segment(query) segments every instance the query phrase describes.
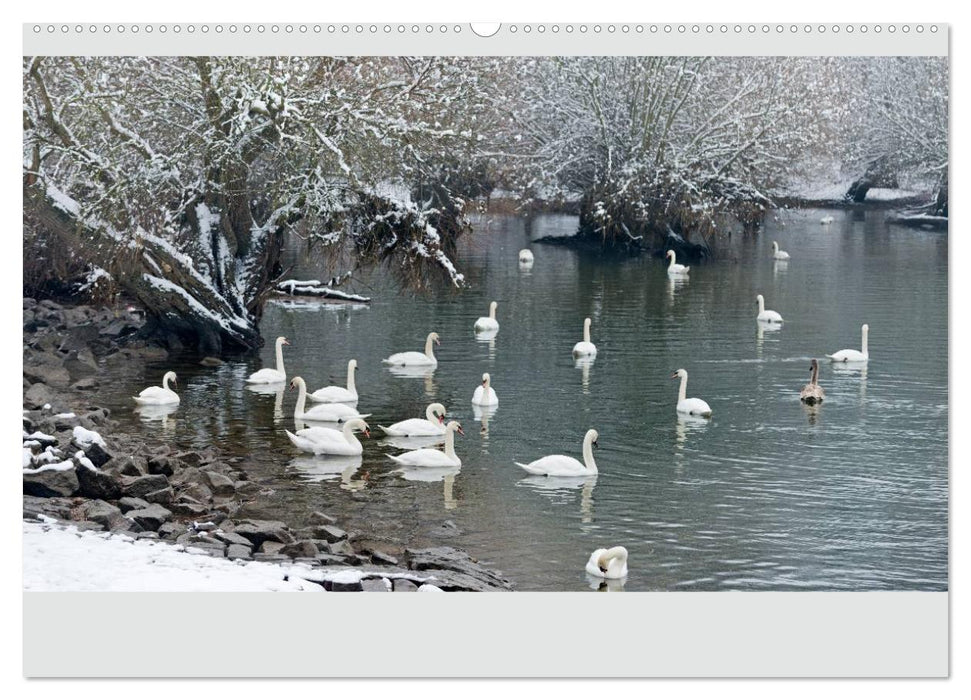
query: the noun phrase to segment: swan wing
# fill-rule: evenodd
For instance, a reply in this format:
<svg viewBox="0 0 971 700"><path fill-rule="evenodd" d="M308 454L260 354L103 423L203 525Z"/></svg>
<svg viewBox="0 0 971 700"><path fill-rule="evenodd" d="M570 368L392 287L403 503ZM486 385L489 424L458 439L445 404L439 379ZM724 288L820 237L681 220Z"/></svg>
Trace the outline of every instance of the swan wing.
<svg viewBox="0 0 971 700"><path fill-rule="evenodd" d="M580 462L574 458L563 455L549 455L534 461L528 464L524 464L516 462L516 464L532 474L551 476L577 476L589 473L585 466Z"/></svg>
<svg viewBox="0 0 971 700"><path fill-rule="evenodd" d="M591 342L579 341L581 342L576 343L572 351L574 356L595 356L597 352L596 346Z"/></svg>
<svg viewBox="0 0 971 700"><path fill-rule="evenodd" d="M488 317L479 317L474 325L474 329L478 331L494 330L498 330L499 325L497 321Z"/></svg>
<svg viewBox="0 0 971 700"><path fill-rule="evenodd" d="M867 361L868 358L860 351L853 349L843 349L831 355L827 355L825 356L834 362L862 362Z"/></svg>
<svg viewBox="0 0 971 700"><path fill-rule="evenodd" d="M162 404L179 403L180 399L178 395L171 390L156 386L145 388L138 396L132 398L138 403L145 404Z"/></svg>
<svg viewBox="0 0 971 700"><path fill-rule="evenodd" d="M395 462L406 466L427 467L438 467L459 466L461 462L458 458L452 459L439 450L426 448L406 452L398 456L388 455Z"/></svg>
<svg viewBox="0 0 971 700"><path fill-rule="evenodd" d="M594 551L591 555L584 570L589 574L596 577L603 578L605 574L599 569L598 561L601 556L606 553L607 549L601 548Z"/></svg>
<svg viewBox="0 0 971 700"><path fill-rule="evenodd" d="M678 403L677 408L677 412L693 415L697 415L707 417L711 416L712 412L710 406L703 400L696 398L688 398Z"/></svg>
<svg viewBox="0 0 971 700"><path fill-rule="evenodd" d="M246 380L247 383L258 383L262 384L275 383L280 383L285 382L285 374L273 369L265 368L250 375Z"/></svg>
<svg viewBox="0 0 971 700"><path fill-rule="evenodd" d="M432 365L437 363L430 360L423 352L410 351L408 352L396 353L383 360L384 363L394 365Z"/></svg>
<svg viewBox="0 0 971 700"><path fill-rule="evenodd" d="M436 436L444 434L444 429L425 419L412 418L395 423L388 427L379 426L387 435L392 436L404 437L413 436Z"/></svg>
<svg viewBox="0 0 971 700"><path fill-rule="evenodd" d="M328 386L307 395L308 398L319 403L340 403L357 402L358 396L356 392L351 392L344 387L336 386Z"/></svg>

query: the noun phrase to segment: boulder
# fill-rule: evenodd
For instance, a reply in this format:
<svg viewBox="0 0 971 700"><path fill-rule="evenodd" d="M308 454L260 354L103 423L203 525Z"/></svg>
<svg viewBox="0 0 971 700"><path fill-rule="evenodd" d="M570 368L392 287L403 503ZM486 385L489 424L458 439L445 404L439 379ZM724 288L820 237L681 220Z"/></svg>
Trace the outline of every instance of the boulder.
<svg viewBox="0 0 971 700"><path fill-rule="evenodd" d="M135 525L134 521L124 516L119 508L99 499L86 502L81 508L81 512L85 520L97 522L103 525L106 529L115 530L130 531Z"/></svg>
<svg viewBox="0 0 971 700"><path fill-rule="evenodd" d="M77 381L71 385L71 388L78 391L89 391L98 388L100 384L99 380L93 376L87 376Z"/></svg>
<svg viewBox="0 0 971 700"><path fill-rule="evenodd" d="M267 541L288 544L292 543L296 540L289 532L286 525L279 521L246 519L241 521L235 526L234 531L249 540L254 546L258 547Z"/></svg>
<svg viewBox="0 0 971 700"><path fill-rule="evenodd" d="M406 554L409 558L409 569L420 571L448 579L448 585L436 584L445 589L480 590L503 590L512 588L509 582L501 577L500 573L489 570L479 564L466 553L449 547L437 547L421 550L406 550Z"/></svg>
<svg viewBox="0 0 971 700"><path fill-rule="evenodd" d="M205 481L211 490L214 496L221 497L232 497L235 493L234 481L227 476L218 472L212 471L204 471Z"/></svg>
<svg viewBox="0 0 971 700"><path fill-rule="evenodd" d="M217 539L227 544L237 544L251 547L251 542L244 537L234 532L221 531L213 532L213 536Z"/></svg>
<svg viewBox="0 0 971 700"><path fill-rule="evenodd" d="M178 461L168 456L162 455L153 455L147 459L147 469L150 474L160 474L168 477L173 475L181 466Z"/></svg>
<svg viewBox="0 0 971 700"><path fill-rule="evenodd" d="M187 528L185 524L179 522L169 521L160 526L157 531L159 536L166 539L176 539L187 532Z"/></svg>
<svg viewBox="0 0 971 700"><path fill-rule="evenodd" d="M174 454L174 458L187 465L193 467L198 467L202 462L202 457L197 451L185 451Z"/></svg>
<svg viewBox="0 0 971 700"><path fill-rule="evenodd" d="M283 556L288 556L282 550L287 546L278 542L266 540L259 547L259 552L265 554L279 554Z"/></svg>
<svg viewBox="0 0 971 700"><path fill-rule="evenodd" d="M229 544L226 550L225 556L229 559L236 560L236 559L247 560L252 560L252 551L250 545L236 544Z"/></svg>
<svg viewBox="0 0 971 700"><path fill-rule="evenodd" d="M150 504L146 501L140 498L132 497L123 497L118 500L118 506L123 513L133 510L143 509L149 507Z"/></svg>
<svg viewBox="0 0 971 700"><path fill-rule="evenodd" d="M41 382L38 382L31 385L30 389L25 393L23 404L29 408L37 409L54 402L56 397L53 390L47 385Z"/></svg>
<svg viewBox="0 0 971 700"><path fill-rule="evenodd" d="M304 557L305 558L316 558L320 553L314 542L307 540L302 540L290 544L284 545L280 552L288 556L294 558Z"/></svg>
<svg viewBox="0 0 971 700"><path fill-rule="evenodd" d="M65 497L73 495L78 492L79 484L75 468L64 470L47 470L30 474L23 474L23 495L46 497Z"/></svg>
<svg viewBox="0 0 971 700"><path fill-rule="evenodd" d="M104 447L97 443L90 443L83 449L88 459L93 463L95 467L100 469L112 459L113 455Z"/></svg>
<svg viewBox="0 0 971 700"><path fill-rule="evenodd" d="M361 587L364 592L390 592L392 591L390 580L383 578L368 578L361 581Z"/></svg>
<svg viewBox="0 0 971 700"><path fill-rule="evenodd" d="M390 555L376 550L371 552L371 562L377 565L397 566L398 562L398 559Z"/></svg>
<svg viewBox="0 0 971 700"><path fill-rule="evenodd" d="M33 382L40 382L55 388L66 388L71 382L70 375L63 365L62 361L53 354L36 354L29 360L24 358L23 376Z"/></svg>
<svg viewBox="0 0 971 700"><path fill-rule="evenodd" d="M103 470L108 471L122 475L132 477L145 476L147 469L144 459L140 457L122 456L116 456L102 467Z"/></svg>
<svg viewBox="0 0 971 700"><path fill-rule="evenodd" d="M175 501L166 506L178 515L186 517L199 518L208 512L208 508L203 505L195 503L182 501Z"/></svg>
<svg viewBox="0 0 971 700"><path fill-rule="evenodd" d="M417 592L418 587L415 583L408 579L400 578L395 578L393 581L393 592Z"/></svg>
<svg viewBox="0 0 971 700"><path fill-rule="evenodd" d="M122 497L122 487L121 478L103 470L93 470L86 468L75 469L79 487L78 491L83 497L108 500L114 500Z"/></svg>
<svg viewBox="0 0 971 700"><path fill-rule="evenodd" d="M331 542L336 542L347 539L347 533L343 530L333 525L321 525L313 527L313 536L317 539L322 539Z"/></svg>
<svg viewBox="0 0 971 700"><path fill-rule="evenodd" d="M172 515L171 511L157 504L152 504L147 507L137 510L130 510L126 515L144 529L148 530L157 531L165 521L169 519Z"/></svg>
<svg viewBox="0 0 971 700"><path fill-rule="evenodd" d="M169 486L168 479L163 475L146 475L146 476L127 478L123 481L123 493L127 496L133 496L143 498L146 494L161 490Z"/></svg>
<svg viewBox="0 0 971 700"><path fill-rule="evenodd" d="M170 486L163 489L145 494L144 499L149 502L165 505L171 504L175 496L173 489Z"/></svg>

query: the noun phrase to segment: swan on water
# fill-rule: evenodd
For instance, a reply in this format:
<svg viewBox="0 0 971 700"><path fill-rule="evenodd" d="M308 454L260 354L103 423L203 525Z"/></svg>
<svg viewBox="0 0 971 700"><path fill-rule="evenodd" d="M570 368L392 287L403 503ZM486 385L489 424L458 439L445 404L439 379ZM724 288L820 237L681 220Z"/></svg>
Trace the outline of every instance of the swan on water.
<svg viewBox="0 0 971 700"><path fill-rule="evenodd" d="M352 456L361 455L364 448L353 432L360 429L366 437L370 437L369 426L365 421L359 418L355 418L346 422L341 431L322 427L312 427L299 430L295 433L285 431L292 444L300 450L318 455L322 454Z"/></svg>
<svg viewBox="0 0 971 700"><path fill-rule="evenodd" d="M474 331L479 332L498 331L499 327L499 324L496 319L497 302L493 300L490 304L488 317L479 317L474 324Z"/></svg>
<svg viewBox="0 0 971 700"><path fill-rule="evenodd" d="M590 340L590 334L591 320L589 317L584 320L583 341L576 343L572 351L573 357L595 357L597 353L597 348Z"/></svg>
<svg viewBox="0 0 971 700"><path fill-rule="evenodd" d="M355 358L348 361L346 387L334 386L329 386L319 389L312 393L308 393L308 398L315 402L322 403L356 403L358 400L358 395L355 384L355 375L357 364Z"/></svg>
<svg viewBox="0 0 971 700"><path fill-rule="evenodd" d="M489 373L484 373L482 377L482 384L475 389L472 399L472 403L481 406L494 406L499 404L495 390L491 386L491 379Z"/></svg>
<svg viewBox="0 0 971 700"><path fill-rule="evenodd" d="M773 240L772 244L773 252L773 256L775 260L782 260L787 261L790 259L790 255L785 251L781 250L777 242Z"/></svg>
<svg viewBox="0 0 971 700"><path fill-rule="evenodd" d="M810 368L811 374L809 383L802 388L799 399L809 405L813 405L817 403L821 403L824 399L826 393L818 383L818 361L814 358L811 359Z"/></svg>
<svg viewBox="0 0 971 700"><path fill-rule="evenodd" d="M686 398L686 389L688 377L687 371L683 369L679 369L671 375L672 379L681 378L677 405L675 410L679 413L696 416L700 416L706 418L712 416L712 411L709 405L704 401L697 398Z"/></svg>
<svg viewBox="0 0 971 700"><path fill-rule="evenodd" d="M861 350L849 349L844 349L832 354L825 355L833 362L858 363L864 363L868 362L868 324L863 324L861 328Z"/></svg>
<svg viewBox="0 0 971 700"><path fill-rule="evenodd" d="M378 425L388 436L407 437L442 436L445 432L445 422L446 408L440 403L433 403L426 406L426 419L412 418L395 423L387 427Z"/></svg>
<svg viewBox="0 0 971 700"><path fill-rule="evenodd" d="M672 250L668 250L666 256L670 261L667 270L667 274L672 277L683 276L687 276L690 268L691 267L676 263L676 253Z"/></svg>
<svg viewBox="0 0 971 700"><path fill-rule="evenodd" d="M163 375L162 386L151 386L141 391L138 396L132 397L138 404L147 405L165 405L178 404L181 398L169 387L170 380L173 386L177 386L177 378L176 373L172 371L168 371Z"/></svg>
<svg viewBox="0 0 971 700"><path fill-rule="evenodd" d="M550 476L561 476L572 477L593 475L599 473L593 455L593 448L597 446L598 432L591 428L585 434L582 451L584 461L582 463L575 458L559 454L546 456L527 464L516 462L514 463L531 474Z"/></svg>
<svg viewBox="0 0 971 700"><path fill-rule="evenodd" d="M382 360L383 363L395 366L412 366L437 367L437 360L434 355L433 348L433 344L440 345L439 337L436 332L430 332L426 338L425 349L424 353L413 351L403 352L394 354L389 357Z"/></svg>
<svg viewBox="0 0 971 700"><path fill-rule="evenodd" d="M835 219L832 215L826 215L820 219L820 224L827 225L833 223Z"/></svg>
<svg viewBox="0 0 971 700"><path fill-rule="evenodd" d="M431 448L426 448L409 451L397 456L390 454L386 455L395 462L403 466L440 468L447 467L461 467L461 460L456 454L454 448L454 437L456 432L464 436L461 425L456 421L451 421L445 427L445 444L444 451Z"/></svg>
<svg viewBox="0 0 971 700"><path fill-rule="evenodd" d="M760 294L756 298L758 308L757 321L770 324L775 323L783 323L783 319L778 312L771 310L766 310L765 307L764 297Z"/></svg>
<svg viewBox="0 0 971 700"><path fill-rule="evenodd" d="M284 345L291 345L285 337L281 336L275 340L276 364L276 369L264 368L250 375L246 380L247 383L262 384L281 383L286 381L286 375L283 360L283 354L282 349Z"/></svg>
<svg viewBox="0 0 971 700"><path fill-rule="evenodd" d="M305 409L307 394L305 381L300 377L294 377L290 384L290 388L298 390L298 395L294 415L294 420L302 420L326 422L342 422L356 418L366 418L371 414L361 415L357 409L342 403L317 404L309 409Z"/></svg>
<svg viewBox="0 0 971 700"><path fill-rule="evenodd" d="M519 262L525 264L532 264L534 261L534 257L532 252L528 249L523 249L519 251L518 258Z"/></svg>
<svg viewBox="0 0 971 700"><path fill-rule="evenodd" d="M594 551L590 556L585 568L586 572L592 576L608 579L621 579L628 575L627 561L629 552L622 546L617 546L607 549L602 548Z"/></svg>

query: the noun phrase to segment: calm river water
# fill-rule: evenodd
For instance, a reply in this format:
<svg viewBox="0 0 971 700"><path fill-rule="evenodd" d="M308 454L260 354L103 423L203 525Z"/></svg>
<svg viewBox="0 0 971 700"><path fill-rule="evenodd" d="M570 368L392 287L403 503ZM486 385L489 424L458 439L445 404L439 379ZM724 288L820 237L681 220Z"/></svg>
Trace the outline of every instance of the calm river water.
<svg viewBox="0 0 971 700"><path fill-rule="evenodd" d="M183 403L169 420L141 423L177 445L199 447L214 443L257 459L251 471L271 487L252 512L298 524L314 510L330 511L378 542L458 546L503 572L522 590L581 590L596 586L582 570L592 549L621 544L631 553L625 590L947 590L948 549L947 235L886 226L883 212L835 212L832 225L820 225L822 211L777 212L758 237L737 236L721 247L718 262L692 268L688 283L671 284L660 261L604 259L563 247L531 243L531 238L575 232L574 216L542 216L532 221L495 215L478 220L475 234L462 240L458 262L472 287L420 296L398 290L385 268L368 272L354 288L374 297L371 306L268 307L262 327L267 344L260 358L210 369L189 360L146 368L144 376L121 379L101 398L121 421L139 422L129 397L170 367L179 373ZM283 429L293 429L294 393L260 395L243 387L246 374L273 363L273 338L287 335L287 376L303 375L311 389L344 381L347 359L357 358L359 403L373 429L361 465L300 455L288 442ZM441 401L466 430L455 446L464 463L457 474L397 474L377 425L422 415L430 400ZM599 430L598 477L587 481L530 478L513 463L556 453L580 456L582 437L590 426ZM798 393L809 377L809 358L860 345L860 325L869 323L870 364L864 371L820 364L827 400L815 411L800 404ZM432 329L441 335L438 369L429 377L396 377L379 361L395 351L420 350ZM689 371L688 395L705 399L714 410L711 421L683 421L675 413L678 385L669 376L679 367ZM474 414L470 396L486 370L501 402L491 418ZM591 366L577 366L570 354L588 315L599 354ZM497 300L500 331L493 341L476 341L471 325ZM760 331L755 319L757 293L787 320L779 331ZM327 277L294 252L297 277ZM516 253L527 246L536 254L532 270L520 271ZM786 266L771 260L772 239L793 256Z"/></svg>

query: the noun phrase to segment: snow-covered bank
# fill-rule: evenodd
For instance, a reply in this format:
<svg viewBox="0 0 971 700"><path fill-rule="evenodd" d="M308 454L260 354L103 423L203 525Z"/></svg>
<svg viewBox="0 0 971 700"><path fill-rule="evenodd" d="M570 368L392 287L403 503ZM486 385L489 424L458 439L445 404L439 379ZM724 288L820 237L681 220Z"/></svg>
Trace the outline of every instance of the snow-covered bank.
<svg viewBox="0 0 971 700"><path fill-rule="evenodd" d="M236 562L155 540L137 540L123 535L79 529L50 523L23 521L23 587L25 591L75 591L188 592L323 591L321 585L299 578L300 568L261 562Z"/></svg>

